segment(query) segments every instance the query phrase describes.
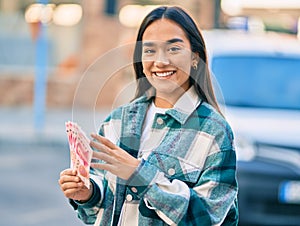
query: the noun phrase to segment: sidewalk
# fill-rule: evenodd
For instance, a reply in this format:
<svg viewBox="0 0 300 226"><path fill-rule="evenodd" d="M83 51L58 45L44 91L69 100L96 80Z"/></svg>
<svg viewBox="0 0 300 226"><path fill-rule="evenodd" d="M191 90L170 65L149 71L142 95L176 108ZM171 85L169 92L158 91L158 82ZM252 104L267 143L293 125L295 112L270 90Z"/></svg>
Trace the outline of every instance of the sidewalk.
<svg viewBox="0 0 300 226"><path fill-rule="evenodd" d="M35 128L35 121L33 108L28 107L0 107L0 146L4 144L25 145L58 145L63 146L67 145L67 138L65 130L65 121L72 120L78 123L86 133L88 135L92 132L97 132L99 124L106 116L108 111L98 112L94 112L82 110L66 109L46 109L45 116L44 125L42 129Z"/></svg>

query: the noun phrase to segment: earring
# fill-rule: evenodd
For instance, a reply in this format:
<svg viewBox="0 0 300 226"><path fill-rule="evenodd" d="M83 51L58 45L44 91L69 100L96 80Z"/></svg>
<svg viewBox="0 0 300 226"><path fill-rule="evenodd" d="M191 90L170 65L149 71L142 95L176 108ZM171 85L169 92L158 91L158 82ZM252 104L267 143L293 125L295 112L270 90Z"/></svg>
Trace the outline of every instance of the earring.
<svg viewBox="0 0 300 226"><path fill-rule="evenodd" d="M194 61L192 65L193 69L196 70L197 70L197 68L198 66L196 61Z"/></svg>

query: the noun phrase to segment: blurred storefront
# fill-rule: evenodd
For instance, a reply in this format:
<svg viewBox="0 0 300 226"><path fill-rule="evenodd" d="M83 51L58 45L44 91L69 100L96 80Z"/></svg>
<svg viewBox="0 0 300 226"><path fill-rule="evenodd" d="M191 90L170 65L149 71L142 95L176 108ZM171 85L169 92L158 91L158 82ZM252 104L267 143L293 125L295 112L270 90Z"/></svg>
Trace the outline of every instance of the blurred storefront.
<svg viewBox="0 0 300 226"><path fill-rule="evenodd" d="M297 35L299 32L300 5L300 1L296 0L237 0L221 0L221 7L227 19L239 17L247 18L246 19L251 22L252 21L257 24L260 22L263 26L265 31L273 31L277 32L293 34Z"/></svg>
<svg viewBox="0 0 300 226"><path fill-rule="evenodd" d="M95 60L111 50L121 45L134 42L134 37L136 33L136 27L129 27L120 21L119 14L120 10L129 4L134 5L157 5L165 3L185 7L192 13L202 28L209 28L213 26L213 15L214 3L209 0L174 1L149 1L143 0L137 1L123 0L125 1L111 0L102 1L94 0L90 1L70 0L63 1L63 5L59 0L40 1L28 0L0 0L0 81L0 105L31 105L34 97L34 82L36 70L37 42L42 26L45 30L47 50L47 107L70 107L73 103L73 99L78 83ZM111 78L108 83L106 78L101 78L101 68L95 72L106 84L101 91L101 101L96 105L109 105L113 100L115 96L113 92L118 93L124 84L133 79L132 75L126 75L122 72ZM82 95L76 99L84 106L91 97ZM88 90L100 88L93 86L93 80L89 86L83 88Z"/></svg>
<svg viewBox="0 0 300 226"><path fill-rule="evenodd" d="M46 51L45 55L45 70L47 78L47 105L52 106L64 106L69 104L73 96L74 82L69 79L77 73L79 64L78 53L81 45L82 15L83 11L79 1L74 0L64 1L64 4L57 4L61 1L48 1L47 4L41 4L47 1L23 0L0 0L0 101L0 106L32 106L34 99L34 89L35 75L37 72L37 63L41 55L39 52ZM38 39L42 29L44 29L44 34L42 50L38 50Z"/></svg>
<svg viewBox="0 0 300 226"><path fill-rule="evenodd" d="M189 11L202 29L208 29L216 27L228 27L228 22L237 17L261 18L265 21L275 22L274 15L278 13L283 16L279 21L288 21L290 26L294 26L295 30L291 34L297 31L298 14L299 10L281 9L271 9L267 10L253 7L238 7L233 4L239 1L222 0L191 0L187 1L173 0L164 1L156 0L70 0L61 1L57 0L0 0L0 105L23 105L30 106L33 101L33 89L36 70L36 57L37 39L42 25L45 29L47 52L47 107L71 107L79 83L87 73L94 73L90 80L81 88L88 91L93 90L102 97L97 99L96 106L106 106L111 104L124 85L133 80L133 74L128 67L117 72L109 78L103 77L101 65L91 70L91 65L95 65L95 61L103 56L108 52L123 45L134 42L137 27L131 24L137 23L128 19L138 19L137 15L139 11L134 12L130 16L126 10L127 5L138 7L134 10L141 10L140 6L148 6L168 4L173 5L180 5ZM92 98L83 92L76 100L83 106ZM98 78L106 84L100 88L94 85L94 80ZM269 27L277 28L277 24L269 23ZM125 22L121 12L125 13ZM131 56L129 51L125 57Z"/></svg>

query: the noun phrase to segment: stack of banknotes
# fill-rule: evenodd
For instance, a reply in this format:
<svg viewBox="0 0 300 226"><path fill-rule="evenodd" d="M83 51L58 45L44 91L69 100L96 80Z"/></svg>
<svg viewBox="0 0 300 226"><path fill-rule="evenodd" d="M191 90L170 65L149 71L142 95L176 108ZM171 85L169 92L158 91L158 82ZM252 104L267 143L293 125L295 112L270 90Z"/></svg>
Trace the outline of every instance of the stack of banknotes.
<svg viewBox="0 0 300 226"><path fill-rule="evenodd" d="M90 185L89 174L89 173L92 156L93 151L91 147L90 146L90 140L86 135L79 125L77 123L70 121L69 121L65 123L68 138L70 153L70 167L75 170L76 170L78 175L84 183L84 184L88 189Z"/></svg>

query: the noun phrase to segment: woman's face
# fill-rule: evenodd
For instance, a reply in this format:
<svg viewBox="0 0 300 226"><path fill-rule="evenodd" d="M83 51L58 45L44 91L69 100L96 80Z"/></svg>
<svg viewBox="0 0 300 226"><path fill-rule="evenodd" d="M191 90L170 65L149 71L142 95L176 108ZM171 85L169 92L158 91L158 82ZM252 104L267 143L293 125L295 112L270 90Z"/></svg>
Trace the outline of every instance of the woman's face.
<svg viewBox="0 0 300 226"><path fill-rule="evenodd" d="M142 57L143 71L150 84L156 89L156 96L167 97L173 96L178 99L189 87L189 76L192 64L195 59L195 55L191 51L191 45L183 29L176 23L168 19L161 19L154 22L147 27L143 35L142 42L143 42L142 53Z"/></svg>

